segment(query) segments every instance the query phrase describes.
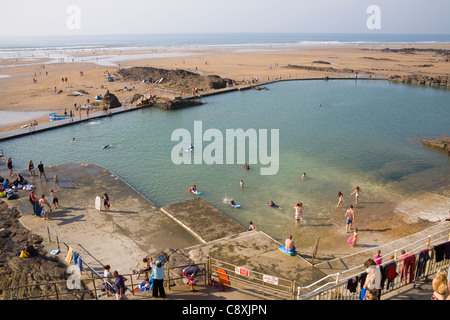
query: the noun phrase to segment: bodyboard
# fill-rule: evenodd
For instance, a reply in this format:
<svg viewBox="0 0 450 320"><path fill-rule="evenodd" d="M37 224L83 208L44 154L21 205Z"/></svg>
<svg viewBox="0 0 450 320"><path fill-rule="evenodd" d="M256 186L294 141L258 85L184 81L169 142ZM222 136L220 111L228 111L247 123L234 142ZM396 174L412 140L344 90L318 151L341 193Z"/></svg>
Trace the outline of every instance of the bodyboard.
<svg viewBox="0 0 450 320"><path fill-rule="evenodd" d="M293 250L287 250L285 246L286 245L280 245L278 248L280 251L290 256L292 256L296 254L296 253L295 246Z"/></svg>
<svg viewBox="0 0 450 320"><path fill-rule="evenodd" d="M95 201L95 209L99 210L100 212L101 210L101 198L98 196L96 196Z"/></svg>
<svg viewBox="0 0 450 320"><path fill-rule="evenodd" d="M222 268L218 268L217 270L217 274L220 282L225 288L229 288L230 286L229 276L228 276L226 271Z"/></svg>

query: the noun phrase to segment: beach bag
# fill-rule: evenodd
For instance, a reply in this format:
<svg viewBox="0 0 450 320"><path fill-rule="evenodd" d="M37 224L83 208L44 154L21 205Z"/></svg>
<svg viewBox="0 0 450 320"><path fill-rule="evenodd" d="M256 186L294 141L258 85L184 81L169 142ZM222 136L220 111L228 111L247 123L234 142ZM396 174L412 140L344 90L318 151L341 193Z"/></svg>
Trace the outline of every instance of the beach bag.
<svg viewBox="0 0 450 320"><path fill-rule="evenodd" d="M10 200L18 199L18 195L17 194L13 192L9 192L8 194L7 192L7 199Z"/></svg>

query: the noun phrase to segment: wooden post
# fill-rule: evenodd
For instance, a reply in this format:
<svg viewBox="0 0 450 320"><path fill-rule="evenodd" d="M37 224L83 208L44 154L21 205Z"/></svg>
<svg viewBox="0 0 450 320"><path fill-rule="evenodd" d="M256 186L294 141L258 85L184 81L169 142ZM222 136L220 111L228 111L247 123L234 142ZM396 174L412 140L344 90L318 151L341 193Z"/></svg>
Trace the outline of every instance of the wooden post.
<svg viewBox="0 0 450 320"><path fill-rule="evenodd" d="M314 267L314 260L318 250L319 238L318 236L317 239L313 249L312 256L312 267Z"/></svg>
<svg viewBox="0 0 450 320"><path fill-rule="evenodd" d="M131 286L131 291L134 297L133 279L133 274L130 274Z"/></svg>
<svg viewBox="0 0 450 320"><path fill-rule="evenodd" d="M207 268L206 272L207 270L207 275L208 283L210 283L211 275L211 264L210 257L211 256L207 255Z"/></svg>
<svg viewBox="0 0 450 320"><path fill-rule="evenodd" d="M428 250L430 245L431 239L431 235L429 235L428 238L426 249L427 250Z"/></svg>
<svg viewBox="0 0 450 320"><path fill-rule="evenodd" d="M170 292L170 269L167 270L168 282L168 289Z"/></svg>
<svg viewBox="0 0 450 320"><path fill-rule="evenodd" d="M59 300L58 290L56 282L54 284L55 290L56 300Z"/></svg>
<svg viewBox="0 0 450 320"><path fill-rule="evenodd" d="M51 239L49 227L47 225L47 231L50 244L52 242Z"/></svg>
<svg viewBox="0 0 450 320"><path fill-rule="evenodd" d="M58 250L61 251L60 246L58 234L56 237Z"/></svg>
<svg viewBox="0 0 450 320"><path fill-rule="evenodd" d="M98 300L97 292L96 287L95 280L93 276L92 278L94 290L95 299Z"/></svg>

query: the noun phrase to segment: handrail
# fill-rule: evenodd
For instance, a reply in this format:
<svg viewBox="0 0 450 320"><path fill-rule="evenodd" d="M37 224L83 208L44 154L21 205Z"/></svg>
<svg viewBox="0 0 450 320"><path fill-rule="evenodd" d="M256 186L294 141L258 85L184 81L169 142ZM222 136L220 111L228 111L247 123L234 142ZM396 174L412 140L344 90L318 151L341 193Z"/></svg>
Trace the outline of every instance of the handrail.
<svg viewBox="0 0 450 320"><path fill-rule="evenodd" d="M450 241L450 234L442 236L438 238L431 241L431 237L446 232L450 231L450 228L447 228L426 237L420 239L408 245L387 254L384 256L388 256L394 254L394 259L388 260L380 265L385 265L393 261L400 262L404 260L404 258L397 259L397 251L400 250L405 249L420 242L427 240L426 247L428 249L431 243L436 243L447 237ZM329 290L334 287L338 286L352 278L356 276L353 274L343 279L338 278L344 273L337 272L339 273L329 275L307 286L303 287L297 287L297 293L299 300L301 296L301 291L307 290L328 278L336 277L336 281L335 281L333 286L327 288L325 291ZM322 293L326 287L334 282L328 282L320 287L313 290L303 297L303 299L311 297L315 295ZM408 251L411 252L419 251L423 250L424 244ZM363 264L360 265L343 272L347 272L363 268ZM361 252L355 253L360 254ZM364 250L363 252L368 250ZM361 273L356 274L357 275Z"/></svg>

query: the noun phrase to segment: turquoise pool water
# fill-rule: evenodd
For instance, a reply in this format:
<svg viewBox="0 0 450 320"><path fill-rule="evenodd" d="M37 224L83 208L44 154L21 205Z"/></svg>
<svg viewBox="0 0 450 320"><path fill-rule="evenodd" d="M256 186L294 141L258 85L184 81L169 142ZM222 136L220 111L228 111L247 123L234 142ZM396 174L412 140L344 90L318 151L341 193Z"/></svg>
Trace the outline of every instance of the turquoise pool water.
<svg viewBox="0 0 450 320"><path fill-rule="evenodd" d="M195 197L186 190L194 183L204 193L200 196L244 225L251 220L262 230L277 238L283 238L286 233L293 232L294 204L299 201L304 203L306 223L320 222L327 227L330 217L336 216L337 191L342 191L347 201L355 185L360 185L366 192L366 199L389 198L389 183L406 179L409 175L448 165L445 155L421 146L420 139L450 135L450 92L433 88L415 87L381 81L358 80L318 81L287 81L267 85L268 90L252 90L235 92L203 98L205 105L176 111L162 111L158 109L142 109L87 123L83 123L0 143L5 154L12 157L16 168L26 169L28 160L32 159L36 164L41 159L46 166L69 162L91 162L100 164L111 170L156 204L162 206ZM251 166L251 170L244 170L242 164L188 164L174 165L170 155L177 142L170 139L173 131L182 127L194 134L194 121L202 121L203 130L216 129L224 134L227 129L279 129L279 169L276 175L261 175L259 169L264 166L259 163ZM233 209L225 203L231 198L243 206L239 209ZM278 210L268 207L265 203L271 199L285 210ZM308 177L304 182L300 177L304 171ZM240 178L245 182L245 189L239 186ZM102 149L106 144L111 144L112 148ZM69 142L73 136L78 142ZM203 148L210 143L203 142Z"/></svg>

